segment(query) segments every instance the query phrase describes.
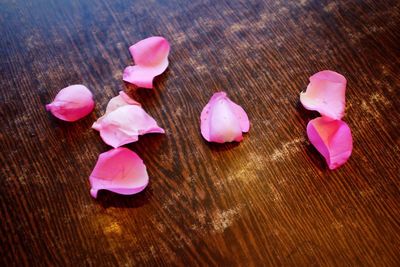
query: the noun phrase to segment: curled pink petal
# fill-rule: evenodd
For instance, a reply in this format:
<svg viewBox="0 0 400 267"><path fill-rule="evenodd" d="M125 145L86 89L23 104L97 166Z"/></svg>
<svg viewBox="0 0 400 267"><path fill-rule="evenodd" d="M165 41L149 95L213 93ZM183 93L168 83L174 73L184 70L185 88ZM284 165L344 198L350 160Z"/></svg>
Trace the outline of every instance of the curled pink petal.
<svg viewBox="0 0 400 267"><path fill-rule="evenodd" d="M54 116L62 120L72 122L80 119L86 116L92 111L94 107L94 103L93 96L91 92L88 88L83 85L77 85L69 86L59 91L52 103L46 105L46 110L50 111Z"/></svg>
<svg viewBox="0 0 400 267"><path fill-rule="evenodd" d="M250 125L248 117L243 108L230 100L227 96L225 92L219 92L214 94L208 103L203 109L201 115L201 131L202 135L207 141L220 143L236 141L238 142L243 139L242 132L248 132Z"/></svg>
<svg viewBox="0 0 400 267"><path fill-rule="evenodd" d="M159 75L165 71L169 64L168 59L170 48L168 41L164 37L154 36L155 37L150 37L140 41L130 47L129 50L135 63L135 66L130 66L126 67L123 73L123 80L130 83L134 84L139 87L153 89L153 81L154 77Z"/></svg>
<svg viewBox="0 0 400 267"><path fill-rule="evenodd" d="M307 134L310 141L318 151L322 154L331 170L338 168L347 161L351 154L353 145L351 131L348 125L344 122L340 120L333 120L327 117L319 117L310 121L307 126Z"/></svg>
<svg viewBox="0 0 400 267"><path fill-rule="evenodd" d="M147 185L149 180L146 168L141 158L134 152L126 148L116 148L100 154L97 162L89 178L90 184L91 185L90 194L96 199L98 191L103 189L120 194L127 195L135 194L143 190Z"/></svg>
<svg viewBox="0 0 400 267"><path fill-rule="evenodd" d="M321 115L329 117L333 119L340 119L344 116L345 106L345 94L347 81L344 76L336 72L328 70L319 72L310 77L310 82L305 92L300 93L300 101L306 109L311 110L318 111Z"/></svg>
<svg viewBox="0 0 400 267"><path fill-rule="evenodd" d="M105 143L115 148L138 140L138 136L150 133L165 133L163 129L158 126L155 120L138 105L124 105L106 114L93 124L92 128L99 131L102 138Z"/></svg>

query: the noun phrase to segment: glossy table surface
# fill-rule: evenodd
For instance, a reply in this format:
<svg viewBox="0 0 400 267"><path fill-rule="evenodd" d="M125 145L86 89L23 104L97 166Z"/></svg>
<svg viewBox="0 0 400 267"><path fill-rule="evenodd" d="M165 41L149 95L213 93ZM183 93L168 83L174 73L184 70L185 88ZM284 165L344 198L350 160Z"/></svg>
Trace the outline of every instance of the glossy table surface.
<svg viewBox="0 0 400 267"><path fill-rule="evenodd" d="M144 1L38 0L34 1L2 0L0 4L0 140L1 150L0 209L0 266L159 266L400 266L400 230L400 123L400 2L395 0L337 1L302 0L298 1L247 0L189 1L162 0ZM102 190L97 200L90 197L88 178L99 154L110 149L90 126L104 111L109 99L117 94L123 89L144 107L166 131L165 135L152 134L140 137L139 141L126 146L136 152L145 162L150 178L149 186L140 194L126 197ZM306 124L318 113L306 111L299 102L299 93L306 88L309 76L323 69L331 69L343 74L348 79L346 115L344 119L351 128L354 140L353 155L344 166L334 171L328 169L323 159L307 140ZM223 90L247 111L252 127L241 143L219 145L207 143L200 135L199 124L200 112L213 93ZM171 42L170 64L166 72L155 79L155 90L137 89L122 81L122 70L133 63L127 47L151 35L162 35ZM45 104L51 102L59 89L75 83L86 84L94 94L96 108L88 117L74 123L61 122L45 111Z"/></svg>

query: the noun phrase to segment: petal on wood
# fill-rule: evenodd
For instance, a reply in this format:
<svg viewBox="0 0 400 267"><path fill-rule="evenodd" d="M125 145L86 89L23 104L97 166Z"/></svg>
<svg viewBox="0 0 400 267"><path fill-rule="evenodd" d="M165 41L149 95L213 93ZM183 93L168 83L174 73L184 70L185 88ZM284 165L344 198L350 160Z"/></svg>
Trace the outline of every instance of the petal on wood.
<svg viewBox="0 0 400 267"><path fill-rule="evenodd" d="M310 121L307 126L307 134L310 141L325 159L330 169L336 169L345 163L349 158L352 152L353 144L351 131L348 125L344 122L340 120L333 120L327 117L319 117Z"/></svg>
<svg viewBox="0 0 400 267"><path fill-rule="evenodd" d="M139 87L153 89L153 81L154 77L159 75L165 71L169 64L168 59L170 48L168 41L164 38L159 36L153 36L140 41L129 48L131 54L136 65L126 67L123 73L123 80L130 83L134 84Z"/></svg>
<svg viewBox="0 0 400 267"><path fill-rule="evenodd" d="M340 119L344 116L345 108L345 102L346 80L344 76L336 72L328 70L319 72L310 77L310 82L305 92L300 93L300 101L306 109L311 110L318 111L321 115L329 117L333 119Z"/></svg>
<svg viewBox="0 0 400 267"><path fill-rule="evenodd" d="M62 120L72 122L80 119L91 113L95 105L91 91L83 85L78 84L76 85L72 85L60 90L56 96L52 103L46 105L46 110L50 111L54 116Z"/></svg>
<svg viewBox="0 0 400 267"><path fill-rule="evenodd" d="M99 190L106 190L125 195L131 195L142 191L147 186L149 179L146 168L141 158L134 152L126 148L117 148L100 154L97 162L89 178L90 184L91 186L90 193L95 199Z"/></svg>
<svg viewBox="0 0 400 267"><path fill-rule="evenodd" d="M227 96L225 92L219 92L214 94L207 105L203 109L201 115L201 131L202 135L207 141L220 143L236 141L238 142L243 139L242 132L248 132L250 125L248 117L243 108L230 100Z"/></svg>

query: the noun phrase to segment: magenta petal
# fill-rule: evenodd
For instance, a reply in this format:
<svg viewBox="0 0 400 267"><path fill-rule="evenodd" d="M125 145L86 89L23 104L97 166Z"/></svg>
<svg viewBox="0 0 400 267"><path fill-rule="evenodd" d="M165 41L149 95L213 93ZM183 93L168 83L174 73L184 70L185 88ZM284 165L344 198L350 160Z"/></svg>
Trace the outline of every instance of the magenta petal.
<svg viewBox="0 0 400 267"><path fill-rule="evenodd" d="M310 141L314 146L324 157L328 165L331 170L338 168L347 161L351 154L353 145L351 131L348 125L344 122L340 120L333 120L327 117L319 117L310 121L307 126L307 134Z"/></svg>
<svg viewBox="0 0 400 267"><path fill-rule="evenodd" d="M143 190L147 185L149 180L145 165L140 157L132 151L126 148L117 148L100 154L97 162L89 178L91 187L90 192L95 199L99 190L105 189L119 194L128 195L135 194Z"/></svg>
<svg viewBox="0 0 400 267"><path fill-rule="evenodd" d="M69 86L59 91L52 103L46 105L46 110L50 111L54 116L62 120L72 122L80 119L86 116L92 111L94 107L94 103L93 96L91 92L88 88L83 85L77 85Z"/></svg>
<svg viewBox="0 0 400 267"><path fill-rule="evenodd" d="M135 63L135 66L130 66L126 67L123 73L123 80L130 83L134 84L139 87L153 89L153 81L154 77L164 72L168 66L168 57L170 49L170 45L166 39L158 36L153 36L140 41L130 47L129 50Z"/></svg>
<svg viewBox="0 0 400 267"><path fill-rule="evenodd" d="M227 96L225 92L219 92L214 94L207 105L203 109L201 115L201 131L202 135L207 141L220 143L236 141L240 141L243 139L242 132L248 132L250 125L248 117L243 108L230 100Z"/></svg>
<svg viewBox="0 0 400 267"><path fill-rule="evenodd" d="M305 92L300 93L300 101L306 109L311 110L318 111L321 115L329 117L333 119L340 119L344 116L345 106L345 94L347 81L344 76L336 72L328 70L326 70L317 73L310 77L310 82Z"/></svg>
<svg viewBox="0 0 400 267"><path fill-rule="evenodd" d="M157 125L156 121L139 106L137 105L124 105L106 114L93 124L92 128L98 130L104 142L115 148L125 144L137 141L139 135L143 135L149 133L164 133L164 130Z"/></svg>

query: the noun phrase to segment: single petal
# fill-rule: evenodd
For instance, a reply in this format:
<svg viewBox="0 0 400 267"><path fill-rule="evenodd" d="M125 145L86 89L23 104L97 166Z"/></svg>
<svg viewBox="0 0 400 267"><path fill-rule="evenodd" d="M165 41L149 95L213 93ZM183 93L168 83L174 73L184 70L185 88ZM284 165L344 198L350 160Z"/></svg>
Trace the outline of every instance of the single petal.
<svg viewBox="0 0 400 267"><path fill-rule="evenodd" d="M130 66L126 67L123 73L123 80L130 83L134 84L139 87L153 89L153 81L154 77L164 72L168 66L168 57L170 49L170 46L166 38L155 36L144 39L133 45L129 49L135 63L135 66Z"/></svg>
<svg viewBox="0 0 400 267"><path fill-rule="evenodd" d="M121 91L120 91L118 96L112 98L109 102L106 108L106 114L122 106L127 105L136 105L141 106L141 104L129 97L125 92Z"/></svg>
<svg viewBox="0 0 400 267"><path fill-rule="evenodd" d="M46 110L50 111L54 116L62 120L72 122L80 119L86 116L92 111L94 107L94 103L93 96L91 92L88 88L83 85L78 84L69 86L59 91L52 103L46 105Z"/></svg>
<svg viewBox="0 0 400 267"><path fill-rule="evenodd" d="M136 65L140 65L146 67L157 67L163 64L168 63L168 55L170 50L170 46L168 42L164 37L158 36L153 36L140 41L129 47L130 52Z"/></svg>
<svg viewBox="0 0 400 267"><path fill-rule="evenodd" d="M116 148L100 154L97 162L89 178L91 187L90 192L93 197L96 198L98 191L103 189L120 194L127 195L135 194L143 190L147 185L149 180L146 168L141 158L134 152L126 148Z"/></svg>
<svg viewBox="0 0 400 267"><path fill-rule="evenodd" d="M328 70L326 70L317 73L310 77L310 82L305 92L300 93L300 101L306 109L311 110L318 111L321 115L329 117L333 119L340 119L344 116L345 106L345 94L347 81L344 76L336 72Z"/></svg>
<svg viewBox="0 0 400 267"><path fill-rule="evenodd" d="M100 132L100 134L104 142L115 148L125 144L137 141L139 135L143 135L149 133L164 133L164 130L157 125L156 121L139 106L135 105L124 105L104 115L101 120L96 122L92 127Z"/></svg>
<svg viewBox="0 0 400 267"><path fill-rule="evenodd" d="M136 66L130 66L126 67L123 73L123 80L130 83L142 88L152 89L153 87L153 81L154 77L162 73L162 70L161 73L156 69L148 68L140 66L134 65Z"/></svg>
<svg viewBox="0 0 400 267"><path fill-rule="evenodd" d="M141 104L129 97L125 92L121 91L120 91L118 96L112 98L107 105L105 114L99 118L97 120L92 126L93 129L99 130L98 128L101 122L105 117L107 114L113 111L122 106L129 105L134 105L141 106Z"/></svg>
<svg viewBox="0 0 400 267"><path fill-rule="evenodd" d="M220 143L236 141L240 141L243 139L242 132L248 132L250 125L248 117L243 108L230 100L227 96L225 92L219 92L214 94L207 105L203 108L200 119L201 121L201 131L202 135L207 141Z"/></svg>
<svg viewBox="0 0 400 267"><path fill-rule="evenodd" d="M307 126L307 134L310 141L318 151L322 154L331 170L338 168L347 161L351 154L353 145L351 131L348 125L344 122L340 120L333 120L327 117L319 117L310 121Z"/></svg>

